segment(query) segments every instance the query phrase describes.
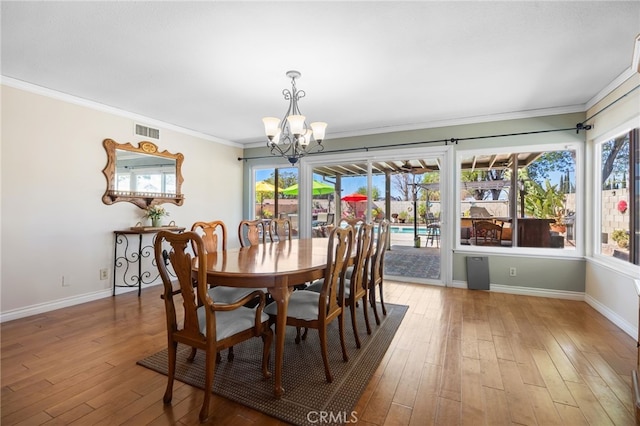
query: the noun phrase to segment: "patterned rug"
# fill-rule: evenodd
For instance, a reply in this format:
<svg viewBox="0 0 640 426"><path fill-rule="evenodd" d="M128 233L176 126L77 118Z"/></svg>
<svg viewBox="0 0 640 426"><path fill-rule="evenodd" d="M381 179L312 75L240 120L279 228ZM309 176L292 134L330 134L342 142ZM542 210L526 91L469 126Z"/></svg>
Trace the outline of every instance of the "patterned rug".
<svg viewBox="0 0 640 426"><path fill-rule="evenodd" d="M333 413L333 419L349 420L353 409L388 348L407 310L407 306L386 303L387 315L383 317L379 305L378 311L381 317L381 325L376 327L373 312L369 309L372 334L367 336L361 306L357 309L358 327L362 348L356 349L349 311L345 316L345 337L349 358L349 362L343 362L340 347L337 320L331 323L329 329L329 360L334 382L326 383L317 330L309 330L307 339L297 346L294 342L295 328L287 326L283 367L283 385L285 393L280 400L273 397L273 378L264 382L260 370L262 340L258 338L247 341L234 347L235 359L231 362L226 362L226 350L215 373L213 392L224 397L262 412L268 415L295 425L308 425L317 424L318 412ZM176 380L204 389L204 353L199 352L194 362L190 364L186 359L191 349L179 344L177 357ZM166 375L167 367L166 349L137 362L138 364ZM273 345L270 370L273 374ZM343 424L339 421L330 424Z"/></svg>
<svg viewBox="0 0 640 426"><path fill-rule="evenodd" d="M389 251L385 254L384 263L384 273L389 276L422 278L429 279L440 279L440 249L428 247L417 248L399 245L393 245Z"/></svg>

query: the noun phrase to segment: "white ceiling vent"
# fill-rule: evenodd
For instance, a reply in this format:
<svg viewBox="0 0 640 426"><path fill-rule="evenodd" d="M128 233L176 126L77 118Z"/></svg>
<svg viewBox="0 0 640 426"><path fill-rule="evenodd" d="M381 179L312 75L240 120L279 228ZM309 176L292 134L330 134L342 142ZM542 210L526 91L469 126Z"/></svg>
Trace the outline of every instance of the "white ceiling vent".
<svg viewBox="0 0 640 426"><path fill-rule="evenodd" d="M157 129L146 126L139 124L135 124L135 135L140 136L147 138L159 140L160 139L159 134L159 129Z"/></svg>

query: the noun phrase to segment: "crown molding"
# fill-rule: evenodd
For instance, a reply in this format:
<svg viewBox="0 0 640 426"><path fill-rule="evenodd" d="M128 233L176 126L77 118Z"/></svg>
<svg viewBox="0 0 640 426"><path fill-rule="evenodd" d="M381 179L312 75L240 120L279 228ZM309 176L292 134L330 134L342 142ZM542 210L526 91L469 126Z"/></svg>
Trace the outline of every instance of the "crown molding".
<svg viewBox="0 0 640 426"><path fill-rule="evenodd" d="M0 83L4 85L36 94L107 113L122 117L129 118L135 121L144 123L148 125L159 127L224 145L231 146L237 148L244 148L244 145L231 141L178 126L155 119L85 99L16 79L2 75L0 78Z"/></svg>
<svg viewBox="0 0 640 426"><path fill-rule="evenodd" d="M573 105L569 106L521 111L505 113L437 120L429 122L408 124L395 126L390 126L362 129L353 131L328 133L325 138L325 141L333 139L373 135L376 134L395 133L407 131L411 131L464 125L520 119L584 112L586 111L585 105ZM266 147L266 140L260 142L250 141L243 145L245 149Z"/></svg>

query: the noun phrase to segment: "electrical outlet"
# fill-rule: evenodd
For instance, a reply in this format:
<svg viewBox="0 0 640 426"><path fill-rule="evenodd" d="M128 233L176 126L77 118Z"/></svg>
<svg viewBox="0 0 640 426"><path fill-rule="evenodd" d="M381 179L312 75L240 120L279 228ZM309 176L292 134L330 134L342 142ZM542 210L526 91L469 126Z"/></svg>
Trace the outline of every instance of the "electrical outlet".
<svg viewBox="0 0 640 426"><path fill-rule="evenodd" d="M66 287L70 286L70 283L68 279L66 280L65 281L65 276L62 276L61 281L61 283L62 287Z"/></svg>
<svg viewBox="0 0 640 426"><path fill-rule="evenodd" d="M108 278L108 270L107 268L103 268L101 269L100 270L100 280L107 280Z"/></svg>
<svg viewBox="0 0 640 426"><path fill-rule="evenodd" d="M515 267L510 267L509 271L509 275L512 277L515 277L517 275L517 271Z"/></svg>

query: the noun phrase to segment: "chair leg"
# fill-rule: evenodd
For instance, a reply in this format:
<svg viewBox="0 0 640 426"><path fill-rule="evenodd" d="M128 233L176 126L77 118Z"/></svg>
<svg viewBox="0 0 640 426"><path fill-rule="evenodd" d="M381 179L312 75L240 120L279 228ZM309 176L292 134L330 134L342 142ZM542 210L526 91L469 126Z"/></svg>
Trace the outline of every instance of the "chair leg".
<svg viewBox="0 0 640 426"><path fill-rule="evenodd" d="M208 348L206 351L205 374L205 378L204 395L203 404L201 410L199 414L199 419L201 423L206 422L209 416L209 405L211 397L213 380L214 376L214 367L215 369L214 358L216 353L215 348Z"/></svg>
<svg viewBox="0 0 640 426"><path fill-rule="evenodd" d="M330 371L328 359L327 342L327 330L326 325L323 327L319 327L318 330L320 340L321 352L325 370L326 381L331 384L332 380L332 376Z"/></svg>
<svg viewBox="0 0 640 426"><path fill-rule="evenodd" d="M300 343L301 339L301 329L300 327L296 327L296 332L295 343L298 344Z"/></svg>
<svg viewBox="0 0 640 426"><path fill-rule="evenodd" d="M192 346L191 352L187 359L189 363L190 362L193 362L195 358L197 352L197 348L193 347Z"/></svg>
<svg viewBox="0 0 640 426"><path fill-rule="evenodd" d="M368 334L370 335L372 333L371 326L370 326L368 313L367 300L368 293L364 295L363 294L362 301L363 309L366 327L367 333Z"/></svg>
<svg viewBox="0 0 640 426"><path fill-rule="evenodd" d="M357 322L355 305L355 301L350 301L349 304L351 315L352 328L353 330L356 346L358 349L361 347L361 343L359 337L357 327Z"/></svg>
<svg viewBox="0 0 640 426"><path fill-rule="evenodd" d="M268 371L268 367L270 355L270 351L273 338L273 332L269 326L265 326L262 333L263 346L262 363L262 373L264 378L267 379L271 377L271 373Z"/></svg>
<svg viewBox="0 0 640 426"><path fill-rule="evenodd" d="M375 320L377 325L380 325L380 321L379 316L377 310L377 308L375 296L375 285L370 288L369 293L370 304L374 313Z"/></svg>
<svg viewBox="0 0 640 426"><path fill-rule="evenodd" d="M233 347L230 347L228 350L228 354L227 358L229 362L233 361L234 357Z"/></svg>
<svg viewBox="0 0 640 426"><path fill-rule="evenodd" d="M342 350L343 357L343 361L347 362L349 360L344 337L344 308L340 314L339 313L338 320L339 330L341 346Z"/></svg>
<svg viewBox="0 0 640 426"><path fill-rule="evenodd" d="M381 279L379 284L379 288L380 300L383 316L384 314L386 317L387 313L386 308L384 303L383 288L383 280Z"/></svg>
<svg viewBox="0 0 640 426"><path fill-rule="evenodd" d="M172 399L173 381L174 383L175 374L177 351L177 342L169 342L168 351L168 368L167 377L168 377L166 390L162 401L166 404L170 403Z"/></svg>

